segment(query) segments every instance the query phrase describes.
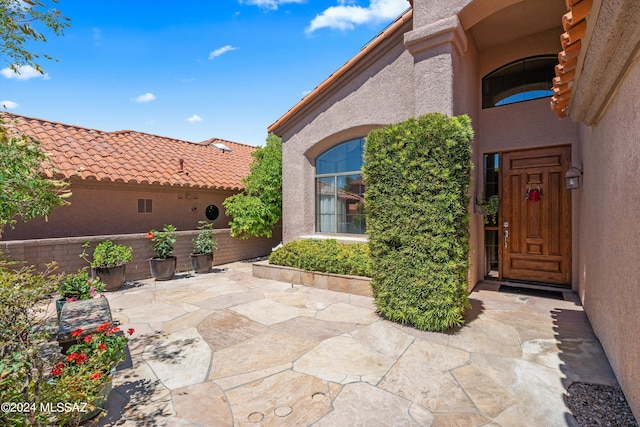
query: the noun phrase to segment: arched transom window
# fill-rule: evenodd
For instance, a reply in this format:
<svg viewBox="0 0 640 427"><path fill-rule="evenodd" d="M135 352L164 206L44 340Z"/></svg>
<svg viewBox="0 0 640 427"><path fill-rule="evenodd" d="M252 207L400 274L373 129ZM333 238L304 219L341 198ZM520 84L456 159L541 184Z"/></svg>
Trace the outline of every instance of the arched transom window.
<svg viewBox="0 0 640 427"><path fill-rule="evenodd" d="M552 96L552 80L555 75L554 68L558 61L556 55L544 55L521 59L503 66L485 76L482 80L482 108L488 108Z"/></svg>
<svg viewBox="0 0 640 427"><path fill-rule="evenodd" d="M331 148L316 158L315 164L316 168L316 233L340 233L365 234L364 197L365 188L362 178L361 170L363 162L364 137L344 142Z"/></svg>

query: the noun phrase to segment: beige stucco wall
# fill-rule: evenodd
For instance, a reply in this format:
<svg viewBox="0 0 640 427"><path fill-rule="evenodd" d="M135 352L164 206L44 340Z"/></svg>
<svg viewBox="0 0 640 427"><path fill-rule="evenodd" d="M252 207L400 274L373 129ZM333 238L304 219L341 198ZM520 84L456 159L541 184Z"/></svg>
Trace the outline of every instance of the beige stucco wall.
<svg viewBox="0 0 640 427"><path fill-rule="evenodd" d="M1 240L11 240L34 239L112 234L121 234L146 232L153 228L160 229L165 224L174 224L178 230L196 230L199 220L206 220L205 209L210 204L216 205L221 213L214 223L215 228L227 228L230 219L226 217L222 201L233 193L224 191L152 185L96 182L92 181L72 180L71 189L73 194L69 206L55 208L48 219L37 218L26 223L19 222L14 229L6 227ZM153 203L153 213L138 213L138 199L151 199Z"/></svg>
<svg viewBox="0 0 640 427"><path fill-rule="evenodd" d="M365 136L372 130L387 124L401 121L414 115L413 84L413 57L403 48L401 31L392 38L387 40L371 53L371 57L352 69L332 88L324 92L300 114L292 127L284 127L277 132L283 139L283 238L285 242L314 233L315 201L314 176L315 172L314 159L327 149L346 140ZM405 24L405 30L411 26Z"/></svg>
<svg viewBox="0 0 640 427"><path fill-rule="evenodd" d="M578 211L581 231L579 237L579 293L594 330L601 342L636 417L640 420L640 311L637 306L640 295L640 222L637 215L640 210L640 95L640 59L636 58L617 90L600 121L591 128L582 128L585 139L582 149L584 165L584 185L580 191Z"/></svg>

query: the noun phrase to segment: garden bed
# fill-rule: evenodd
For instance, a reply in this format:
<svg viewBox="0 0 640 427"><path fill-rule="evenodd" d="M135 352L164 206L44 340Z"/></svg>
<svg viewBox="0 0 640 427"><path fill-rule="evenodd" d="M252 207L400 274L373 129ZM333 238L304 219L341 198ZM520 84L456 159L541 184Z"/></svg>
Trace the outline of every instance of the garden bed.
<svg viewBox="0 0 640 427"><path fill-rule="evenodd" d="M291 267L268 264L268 261L262 261L253 264L252 269L254 277L264 278L323 289L372 297L371 279L366 277L345 275L303 270Z"/></svg>

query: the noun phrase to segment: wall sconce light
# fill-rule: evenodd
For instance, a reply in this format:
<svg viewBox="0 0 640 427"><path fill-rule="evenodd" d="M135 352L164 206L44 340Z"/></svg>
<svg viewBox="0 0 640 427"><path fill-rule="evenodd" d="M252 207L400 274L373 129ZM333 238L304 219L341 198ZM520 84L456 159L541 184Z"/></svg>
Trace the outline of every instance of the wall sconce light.
<svg viewBox="0 0 640 427"><path fill-rule="evenodd" d="M564 181L565 179L565 188L569 190L579 189L581 184L581 177L583 174L583 169L576 167L570 165L569 169L565 174Z"/></svg>

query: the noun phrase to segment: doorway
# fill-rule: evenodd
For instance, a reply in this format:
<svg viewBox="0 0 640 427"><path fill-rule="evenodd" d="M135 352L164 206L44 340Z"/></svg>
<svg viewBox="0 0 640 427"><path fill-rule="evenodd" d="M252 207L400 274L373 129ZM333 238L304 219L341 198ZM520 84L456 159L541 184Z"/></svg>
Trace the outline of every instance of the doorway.
<svg viewBox="0 0 640 427"><path fill-rule="evenodd" d="M564 188L564 175L568 169L570 160L570 146L553 147L505 152L499 154L496 162L499 172L493 172L499 184L499 209L496 223L485 227L485 251L488 259L497 256L497 266L493 267L494 275L501 280L521 281L563 285L571 285L571 198L570 191ZM488 166L485 159L485 172ZM493 237L487 241L488 234Z"/></svg>

